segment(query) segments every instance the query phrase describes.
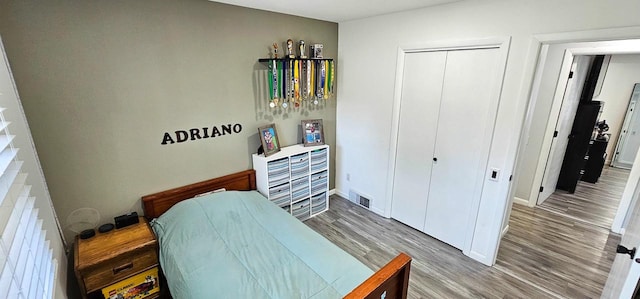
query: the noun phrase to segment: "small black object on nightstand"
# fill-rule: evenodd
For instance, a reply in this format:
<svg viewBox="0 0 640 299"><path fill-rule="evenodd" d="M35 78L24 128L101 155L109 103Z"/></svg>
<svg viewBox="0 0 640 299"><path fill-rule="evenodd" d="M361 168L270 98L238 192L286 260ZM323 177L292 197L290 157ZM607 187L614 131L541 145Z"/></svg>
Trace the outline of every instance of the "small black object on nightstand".
<svg viewBox="0 0 640 299"><path fill-rule="evenodd" d="M127 226L139 223L139 220L137 212L132 212L131 214L118 216L114 218L115 222L115 227L119 229Z"/></svg>
<svg viewBox="0 0 640 299"><path fill-rule="evenodd" d="M95 236L95 230L93 229L86 229L88 230L83 230L80 234L80 238L83 239L88 239L94 236Z"/></svg>
<svg viewBox="0 0 640 299"><path fill-rule="evenodd" d="M104 224L99 227L98 230L101 233L105 233L110 231L114 229L114 225L110 223L106 223L108 224Z"/></svg>

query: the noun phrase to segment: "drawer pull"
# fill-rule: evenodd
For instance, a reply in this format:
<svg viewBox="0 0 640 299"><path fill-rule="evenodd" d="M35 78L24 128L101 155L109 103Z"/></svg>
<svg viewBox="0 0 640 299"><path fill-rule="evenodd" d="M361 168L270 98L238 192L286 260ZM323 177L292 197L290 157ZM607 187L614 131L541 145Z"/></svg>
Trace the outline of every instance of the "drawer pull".
<svg viewBox="0 0 640 299"><path fill-rule="evenodd" d="M113 274L115 275L123 271L129 270L133 268L133 262L130 262L128 263L115 268L113 268Z"/></svg>

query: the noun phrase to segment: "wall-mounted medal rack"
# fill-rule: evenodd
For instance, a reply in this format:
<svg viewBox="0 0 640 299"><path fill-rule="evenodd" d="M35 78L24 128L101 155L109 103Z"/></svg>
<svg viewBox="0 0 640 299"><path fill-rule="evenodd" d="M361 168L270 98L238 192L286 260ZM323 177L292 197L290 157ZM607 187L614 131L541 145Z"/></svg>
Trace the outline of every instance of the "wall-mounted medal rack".
<svg viewBox="0 0 640 299"><path fill-rule="evenodd" d="M335 64L333 59L315 58L294 58L286 57L284 58L265 58L259 59L259 62L267 63L269 69L268 73L269 91L269 106L272 108L278 107L287 108L291 106L296 107L300 107L304 100L316 105L323 100L327 100L334 94L335 70Z"/></svg>

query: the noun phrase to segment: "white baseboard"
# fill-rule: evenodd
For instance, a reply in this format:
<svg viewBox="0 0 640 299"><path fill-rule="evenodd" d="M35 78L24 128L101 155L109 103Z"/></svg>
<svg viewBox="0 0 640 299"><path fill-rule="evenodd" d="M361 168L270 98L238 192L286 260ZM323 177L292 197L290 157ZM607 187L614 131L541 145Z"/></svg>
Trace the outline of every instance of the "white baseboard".
<svg viewBox="0 0 640 299"><path fill-rule="evenodd" d="M502 238L505 236L509 229L509 225L508 225L502 230L501 237Z"/></svg>
<svg viewBox="0 0 640 299"><path fill-rule="evenodd" d="M522 205L529 206L529 201L522 198L516 197L514 197L514 203Z"/></svg>
<svg viewBox="0 0 640 299"><path fill-rule="evenodd" d="M493 266L492 261L489 259L484 255L474 251L471 251L467 256L487 266Z"/></svg>
<svg viewBox="0 0 640 299"><path fill-rule="evenodd" d="M336 193L333 193L345 199L349 200L349 196L343 192L339 190L334 189L332 190Z"/></svg>
<svg viewBox="0 0 640 299"><path fill-rule="evenodd" d="M331 191L330 189L330 194L335 194L351 202L352 202L349 197L349 194L341 191L340 190L332 189ZM375 207L370 207L369 210L377 214L386 218L390 218L388 217L386 217L383 211Z"/></svg>
<svg viewBox="0 0 640 299"><path fill-rule="evenodd" d="M383 217L388 218L390 218L385 216L383 211L377 208L373 207L371 207L370 210L375 213Z"/></svg>
<svg viewBox="0 0 640 299"><path fill-rule="evenodd" d="M336 189L335 188L330 190L329 191L329 196L336 194Z"/></svg>

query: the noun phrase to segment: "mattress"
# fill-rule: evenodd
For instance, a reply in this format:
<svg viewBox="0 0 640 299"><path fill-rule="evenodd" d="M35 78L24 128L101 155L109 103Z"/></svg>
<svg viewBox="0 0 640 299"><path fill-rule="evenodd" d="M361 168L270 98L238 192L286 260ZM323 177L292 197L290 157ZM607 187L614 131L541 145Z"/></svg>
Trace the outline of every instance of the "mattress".
<svg viewBox="0 0 640 299"><path fill-rule="evenodd" d="M226 191L182 201L151 223L159 242L160 250L160 263L173 298L179 299L202 298L340 298L347 294L371 275L373 271L255 191Z"/></svg>

